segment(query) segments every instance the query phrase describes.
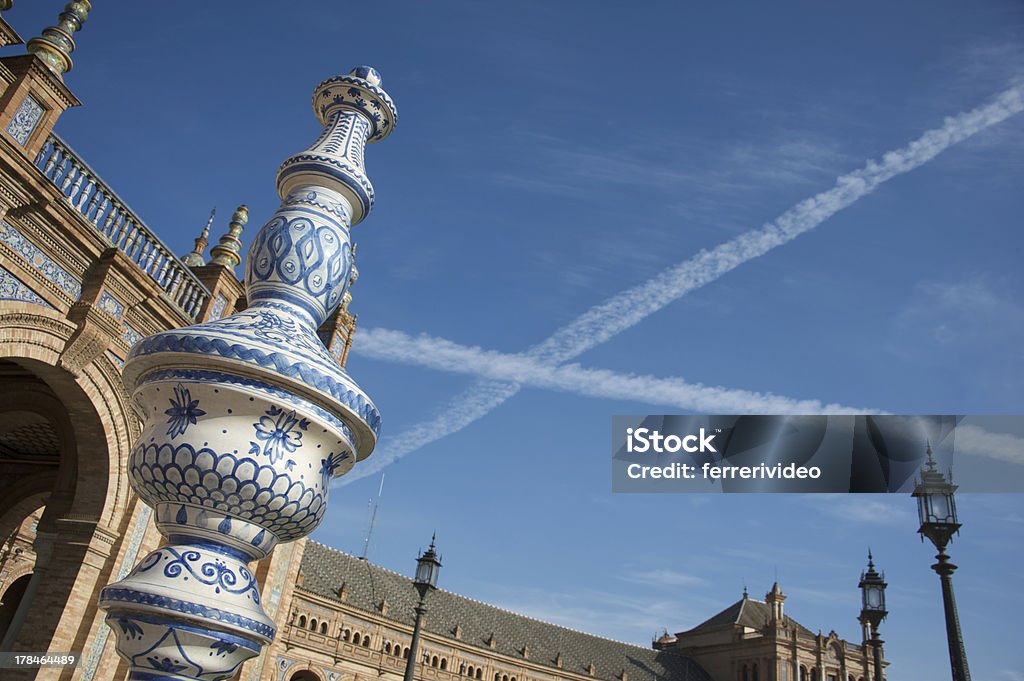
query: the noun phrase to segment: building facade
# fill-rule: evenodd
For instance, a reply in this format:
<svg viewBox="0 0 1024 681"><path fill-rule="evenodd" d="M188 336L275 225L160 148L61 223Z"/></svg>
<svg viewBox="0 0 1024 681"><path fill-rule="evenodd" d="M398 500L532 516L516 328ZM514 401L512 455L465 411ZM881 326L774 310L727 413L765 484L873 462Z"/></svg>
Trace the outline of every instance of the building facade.
<svg viewBox="0 0 1024 681"><path fill-rule="evenodd" d="M142 558L164 544L151 506L141 501L129 483L128 452L143 430L120 375L133 346L156 333L219 320L249 308L246 292L236 273L248 210L238 207L206 260L205 252L214 218L200 231L194 252L179 258L54 129L62 112L80 104L62 77L71 68L72 34L85 23L91 3L77 0L66 6L57 23L28 42L28 54L0 58L0 543L0 651L80 651L79 666L3 671L3 678L72 681L124 680L129 672L104 612L97 607L103 587L129 576ZM432 594L418 677L440 681L728 681L869 679L868 659L862 647L812 633L782 615L781 594L763 603L746 598L698 627L644 649L540 622L442 591ZM414 592L408 579L305 539L280 545L254 568L263 610L277 627L277 638L234 676L245 681L353 681L402 676L412 631ZM346 291L341 305L320 324L317 334L335 361L343 367L356 330ZM20 44L21 38L0 16L0 45Z"/></svg>

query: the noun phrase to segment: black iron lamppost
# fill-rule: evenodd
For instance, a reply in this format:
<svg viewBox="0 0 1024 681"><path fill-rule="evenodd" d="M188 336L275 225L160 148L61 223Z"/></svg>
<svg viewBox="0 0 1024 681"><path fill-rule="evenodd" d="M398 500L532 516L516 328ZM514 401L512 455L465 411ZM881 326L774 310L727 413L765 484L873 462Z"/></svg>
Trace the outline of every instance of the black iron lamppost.
<svg viewBox="0 0 1024 681"><path fill-rule="evenodd" d="M883 681L882 670L882 645L884 641L880 638L878 630L879 625L887 615L885 600L885 589L887 585L884 579L884 575L877 572L874 567L872 555L869 549L868 558L868 569L862 573L858 587L862 590L862 609L859 619L864 629L864 642L873 648L874 670L874 681ZM870 631L870 640L867 636Z"/></svg>
<svg viewBox="0 0 1024 681"><path fill-rule="evenodd" d="M404 675L404 681L413 681L415 665L418 654L418 648L422 617L427 611L425 605L425 599L428 593L436 588L437 580L441 564L435 549L435 534L427 551L421 554L417 559L417 566L416 573L413 583L420 596L419 601L415 608L416 614L413 635Z"/></svg>
<svg viewBox="0 0 1024 681"><path fill-rule="evenodd" d="M940 576L943 599L949 652L953 681L970 681L970 675L953 592L952 575L958 566L951 563L945 549L954 534L958 533L961 524L957 522L954 494L957 487L946 480L944 475L936 470L930 443L927 450L928 460L921 472L921 479L911 496L917 498L920 526L918 532L932 542L938 551L936 557L938 562L930 567Z"/></svg>

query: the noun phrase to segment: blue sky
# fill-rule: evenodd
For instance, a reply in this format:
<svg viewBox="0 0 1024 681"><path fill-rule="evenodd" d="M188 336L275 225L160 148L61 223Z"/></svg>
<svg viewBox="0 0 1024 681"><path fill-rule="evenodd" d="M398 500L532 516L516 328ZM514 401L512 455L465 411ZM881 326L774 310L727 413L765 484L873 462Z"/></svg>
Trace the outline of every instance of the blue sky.
<svg viewBox="0 0 1024 681"><path fill-rule="evenodd" d="M212 206L218 207L217 235L238 203L250 206L249 238L277 206L272 177L280 161L309 144L319 132L308 101L315 83L365 62L378 68L400 111L396 134L367 150L367 170L377 190L377 209L356 231L361 277L353 292L361 330L348 368L384 412L384 436L367 470L404 453L388 466L370 559L409 574L417 551L436 528L445 563L440 583L449 590L574 628L646 645L655 633L687 629L738 599L745 583L760 598L778 575L791 614L808 627L859 641L857 581L869 544L888 579L890 615L882 630L892 678L920 681L948 675L938 580L928 568L934 551L917 540L913 501L906 497L782 495L611 495L609 476L610 416L683 410L617 391L624 373L893 413L1024 413L1024 277L1021 273L1024 116L1011 115L877 186L807 232L673 299L598 345L588 333L571 335L580 355L542 345L535 356L612 372L603 397L583 396L580 379L542 388L546 367L530 366L532 382L490 412L484 405L506 387L461 372L475 360L498 371L607 300L600 322L619 325L637 301L618 297L699 254L759 228L931 130L965 124L955 116L983 108L1024 83L1024 11L1018 2L757 3L686 7L681 4L400 2L372 7L319 2L196 3L171 13L147 3L99 2L81 34L67 83L85 105L63 116L57 129L179 254L187 251ZM964 530L951 548L961 617L974 681L1024 680L1019 614L1024 602L1024 496L964 495L959 501ZM337 487L317 540L360 553L380 472ZM18 1L6 17L27 39L54 21L62 3ZM445 366L424 367L422 334L455 344ZM726 393L735 405L757 412L761 397ZM709 410L708 396L683 392L693 411Z"/></svg>

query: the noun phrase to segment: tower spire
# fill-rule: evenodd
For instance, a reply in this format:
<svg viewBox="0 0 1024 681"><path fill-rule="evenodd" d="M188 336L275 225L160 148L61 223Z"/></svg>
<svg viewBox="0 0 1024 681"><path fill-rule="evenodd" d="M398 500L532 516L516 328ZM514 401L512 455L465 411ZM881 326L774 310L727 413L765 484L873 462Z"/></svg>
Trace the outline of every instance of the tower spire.
<svg viewBox="0 0 1024 681"><path fill-rule="evenodd" d="M248 210L246 205L240 205L233 214L229 226L228 232L221 236L218 244L211 249L211 264L220 264L232 269L241 262L241 243L239 237L248 221Z"/></svg>
<svg viewBox="0 0 1024 681"><path fill-rule="evenodd" d="M182 262L189 267L199 267L206 264L203 257L203 253L207 245L210 228L215 218L216 212L215 206L211 211L210 215L199 237L195 239L195 245L192 251L182 257Z"/></svg>
<svg viewBox="0 0 1024 681"><path fill-rule="evenodd" d="M66 5L59 17L58 26L51 26L43 30L41 35L28 41L27 46L28 51L37 55L59 77L73 68L73 62L70 56L76 46L71 34L79 30L85 22L92 7L90 0L74 0Z"/></svg>

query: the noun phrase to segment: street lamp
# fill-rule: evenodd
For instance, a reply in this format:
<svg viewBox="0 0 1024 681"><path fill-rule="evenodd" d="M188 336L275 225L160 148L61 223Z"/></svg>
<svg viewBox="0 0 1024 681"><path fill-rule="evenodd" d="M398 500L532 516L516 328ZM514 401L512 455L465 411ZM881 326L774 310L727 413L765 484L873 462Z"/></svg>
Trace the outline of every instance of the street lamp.
<svg viewBox="0 0 1024 681"><path fill-rule="evenodd" d="M953 535L957 534L961 525L957 520L954 493L957 487L946 480L945 476L936 470L930 443L927 449L928 460L921 472L921 479L911 495L917 499L920 524L919 533L930 540L938 550L937 563L930 567L940 576L944 606L947 638L953 681L970 681L970 675L953 592L952 575L958 566L951 563L945 549Z"/></svg>
<svg viewBox="0 0 1024 681"><path fill-rule="evenodd" d="M868 570L861 573L859 587L862 591L862 609L859 619L864 629L864 641L873 648L874 669L874 681L883 681L882 672L882 646L884 642L879 636L878 627L887 615L885 603L885 589L887 585L884 579L884 574L879 574L874 567L872 555L869 549L868 558ZM867 635L870 631L870 641Z"/></svg>
<svg viewBox="0 0 1024 681"><path fill-rule="evenodd" d="M441 564L435 549L436 532L432 539L430 547L417 558L417 568L413 584L420 596L419 601L414 610L416 614L413 635L403 681L413 681L415 665L418 653L418 648L422 616L426 614L425 599L428 593L436 588L437 581Z"/></svg>

